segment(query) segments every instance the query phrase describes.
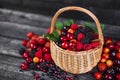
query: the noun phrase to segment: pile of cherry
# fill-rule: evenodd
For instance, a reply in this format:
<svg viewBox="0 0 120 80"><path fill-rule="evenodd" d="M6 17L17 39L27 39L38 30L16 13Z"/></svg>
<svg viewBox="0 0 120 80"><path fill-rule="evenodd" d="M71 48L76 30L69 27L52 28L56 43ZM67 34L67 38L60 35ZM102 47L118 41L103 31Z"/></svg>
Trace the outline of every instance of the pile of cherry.
<svg viewBox="0 0 120 80"><path fill-rule="evenodd" d="M47 38L41 37L39 35L32 33L34 32L30 32L27 34L28 40L22 40L22 44L24 47L25 48L21 48L19 52L22 57L25 61L20 65L22 66L20 66L22 71L29 70L36 70L41 71L45 73L54 80L73 80L72 78L67 76L69 74L63 71L59 68L56 66L51 57L50 50L50 42ZM35 74L35 80L45 80L37 74Z"/></svg>
<svg viewBox="0 0 120 80"><path fill-rule="evenodd" d="M120 80L120 41L113 42L111 38L106 38L105 41L103 49L103 52L101 56L101 59L97 66L98 70L99 71L94 72L94 78L97 80Z"/></svg>
<svg viewBox="0 0 120 80"><path fill-rule="evenodd" d="M56 27L57 31L59 31L59 36L60 36L58 40L56 42L57 45L62 48L66 50L75 51L82 51L89 50L95 48L99 45L99 42L97 41L92 41L94 40L98 38L99 37L94 36L96 35L98 35L94 33L90 28L86 26L87 27L81 26L80 26L77 24L72 24L69 26L63 26L63 28L58 29L60 28Z"/></svg>

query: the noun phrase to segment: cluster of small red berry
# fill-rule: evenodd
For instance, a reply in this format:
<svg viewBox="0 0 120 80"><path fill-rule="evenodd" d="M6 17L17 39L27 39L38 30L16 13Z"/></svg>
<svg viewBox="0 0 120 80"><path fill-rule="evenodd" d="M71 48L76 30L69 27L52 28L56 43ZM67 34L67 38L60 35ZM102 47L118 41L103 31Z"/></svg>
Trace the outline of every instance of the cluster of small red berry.
<svg viewBox="0 0 120 80"><path fill-rule="evenodd" d="M97 80L120 80L120 41L113 42L111 38L106 38L105 41L103 49L103 52L101 56L101 59L97 66L98 67L98 71L94 72L94 78Z"/></svg>
<svg viewBox="0 0 120 80"><path fill-rule="evenodd" d="M32 32L30 32L27 34L28 40L22 40L22 45L25 47L20 49L22 50L19 51L19 52L22 57L25 61L22 63L20 67L21 67L21 70L36 70L41 71L45 73L54 80L72 80L72 78L71 77L67 77L67 73L63 71L58 67L56 66L51 57L50 50L50 42L47 38L43 37L40 36ZM35 78L35 80L45 80L39 76L39 74L34 74Z"/></svg>
<svg viewBox="0 0 120 80"><path fill-rule="evenodd" d="M56 42L57 45L62 48L66 50L75 51L82 51L89 50L95 48L99 45L99 42L98 41L94 41L92 40L97 39L99 38L94 35L98 35L99 34L95 34L90 28L86 27L80 26L77 24L72 24L69 26L64 26L61 30L57 28L56 29L59 33L60 37L59 38Z"/></svg>

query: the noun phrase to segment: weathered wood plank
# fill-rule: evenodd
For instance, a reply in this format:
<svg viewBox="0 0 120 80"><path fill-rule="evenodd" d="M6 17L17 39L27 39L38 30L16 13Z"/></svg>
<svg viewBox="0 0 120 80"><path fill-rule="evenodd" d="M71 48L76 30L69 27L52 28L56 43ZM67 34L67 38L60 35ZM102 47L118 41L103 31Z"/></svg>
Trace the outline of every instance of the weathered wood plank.
<svg viewBox="0 0 120 80"><path fill-rule="evenodd" d="M20 24L13 23L7 22L0 22L0 35L2 36L6 36L14 38L23 39L24 38L25 39L26 38L26 34L31 31L37 33L35 34L40 34L41 35L46 32L46 29L44 28L31 26Z"/></svg>

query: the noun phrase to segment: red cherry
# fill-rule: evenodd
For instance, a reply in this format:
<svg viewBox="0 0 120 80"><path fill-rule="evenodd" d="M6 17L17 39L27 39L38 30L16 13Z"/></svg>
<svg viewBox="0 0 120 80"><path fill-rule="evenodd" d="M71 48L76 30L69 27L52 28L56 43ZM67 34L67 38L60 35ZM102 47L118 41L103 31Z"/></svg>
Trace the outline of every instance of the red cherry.
<svg viewBox="0 0 120 80"><path fill-rule="evenodd" d="M40 35L35 34L36 35L32 36L31 40L35 40L40 37L38 36Z"/></svg>
<svg viewBox="0 0 120 80"><path fill-rule="evenodd" d="M45 47L51 48L50 47L50 42L49 41L45 43Z"/></svg>
<svg viewBox="0 0 120 80"><path fill-rule="evenodd" d="M100 80L102 76L103 75L99 72L94 72L94 78L98 80Z"/></svg>
<svg viewBox="0 0 120 80"><path fill-rule="evenodd" d="M104 79L107 80L113 80L113 76L110 74L105 74L105 75Z"/></svg>
<svg viewBox="0 0 120 80"><path fill-rule="evenodd" d="M101 71L105 71L107 67L108 66L104 63L98 63L98 69Z"/></svg>
<svg viewBox="0 0 120 80"><path fill-rule="evenodd" d="M50 49L46 47L43 47L42 52L45 53L49 53L50 51Z"/></svg>
<svg viewBox="0 0 120 80"><path fill-rule="evenodd" d="M29 32L28 34L27 32L27 36L30 40L34 35L34 33L33 32Z"/></svg>
<svg viewBox="0 0 120 80"><path fill-rule="evenodd" d="M110 51L111 50L106 47L104 47L103 50L104 53L109 53Z"/></svg>
<svg viewBox="0 0 120 80"><path fill-rule="evenodd" d="M40 45L44 45L45 44L45 40L42 38L37 38L37 40Z"/></svg>
<svg viewBox="0 0 120 80"><path fill-rule="evenodd" d="M110 48L108 49L113 50L115 47L114 43L109 43L108 45L107 43L107 48Z"/></svg>
<svg viewBox="0 0 120 80"><path fill-rule="evenodd" d="M120 53L116 53L116 57L119 61L120 59Z"/></svg>
<svg viewBox="0 0 120 80"><path fill-rule="evenodd" d="M67 39L70 40L71 40L75 37L74 36L72 33L68 33L67 35Z"/></svg>
<svg viewBox="0 0 120 80"><path fill-rule="evenodd" d="M97 41L95 41L91 43L92 47L95 48L99 46L99 42Z"/></svg>
<svg viewBox="0 0 120 80"><path fill-rule="evenodd" d="M32 42L30 45L30 48L34 49L38 47L34 44Z"/></svg>
<svg viewBox="0 0 120 80"><path fill-rule="evenodd" d="M70 42L69 44L69 48L73 50L74 48L75 50L76 43L74 42Z"/></svg>
<svg viewBox="0 0 120 80"><path fill-rule="evenodd" d="M26 47L28 41L26 40L22 40L22 45Z"/></svg>
<svg viewBox="0 0 120 80"><path fill-rule="evenodd" d="M24 52L22 55L23 58L28 58L29 57L29 53L28 52Z"/></svg>
<svg viewBox="0 0 120 80"><path fill-rule="evenodd" d="M35 53L35 57L42 58L42 51L38 51L36 52Z"/></svg>
<svg viewBox="0 0 120 80"><path fill-rule="evenodd" d="M71 27L71 29L76 30L78 27L78 25L76 24L72 24Z"/></svg>
<svg viewBox="0 0 120 80"><path fill-rule="evenodd" d="M62 45L63 50L64 49L68 49L69 45L69 42L63 42Z"/></svg>
<svg viewBox="0 0 120 80"><path fill-rule="evenodd" d="M106 45L113 42L111 38L109 37L105 39L105 45Z"/></svg>
<svg viewBox="0 0 120 80"><path fill-rule="evenodd" d="M42 51L42 47L38 47L37 50L38 51Z"/></svg>
<svg viewBox="0 0 120 80"><path fill-rule="evenodd" d="M62 36L61 35L60 40L64 42L65 41L67 41L67 37L66 36Z"/></svg>
<svg viewBox="0 0 120 80"><path fill-rule="evenodd" d="M84 44L84 50L89 50L93 48L94 47L90 44Z"/></svg>
<svg viewBox="0 0 120 80"><path fill-rule="evenodd" d="M116 76L116 80L120 80L120 74L119 72Z"/></svg>
<svg viewBox="0 0 120 80"><path fill-rule="evenodd" d="M29 63L33 62L32 61L32 58L28 57L27 59L26 57L26 61Z"/></svg>
<svg viewBox="0 0 120 80"><path fill-rule="evenodd" d="M27 70L28 68L28 64L26 63L22 63L20 67L21 67L22 70Z"/></svg>

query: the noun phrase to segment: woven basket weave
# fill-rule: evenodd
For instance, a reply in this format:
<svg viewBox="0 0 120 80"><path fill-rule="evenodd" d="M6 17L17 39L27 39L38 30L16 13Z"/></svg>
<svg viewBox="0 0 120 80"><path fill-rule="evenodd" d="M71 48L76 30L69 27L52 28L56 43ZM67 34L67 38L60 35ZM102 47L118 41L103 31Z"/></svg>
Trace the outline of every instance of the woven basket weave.
<svg viewBox="0 0 120 80"><path fill-rule="evenodd" d="M85 51L79 51L81 52L73 51L65 50L56 45L54 41L50 41L51 47L50 45L52 59L54 60L55 64L65 71L68 72L75 74L85 73L89 71L95 67L99 61L101 57L102 50L103 44L103 37L99 21L98 20L94 14L88 10L85 9L80 7L75 6L71 6L69 7L61 8L61 9L57 11L55 15L53 17L51 23L51 33L53 32L55 23L58 16L62 13L66 11L72 10L81 12L85 13L91 17L94 21L98 30L99 38L99 46L96 48Z"/></svg>

